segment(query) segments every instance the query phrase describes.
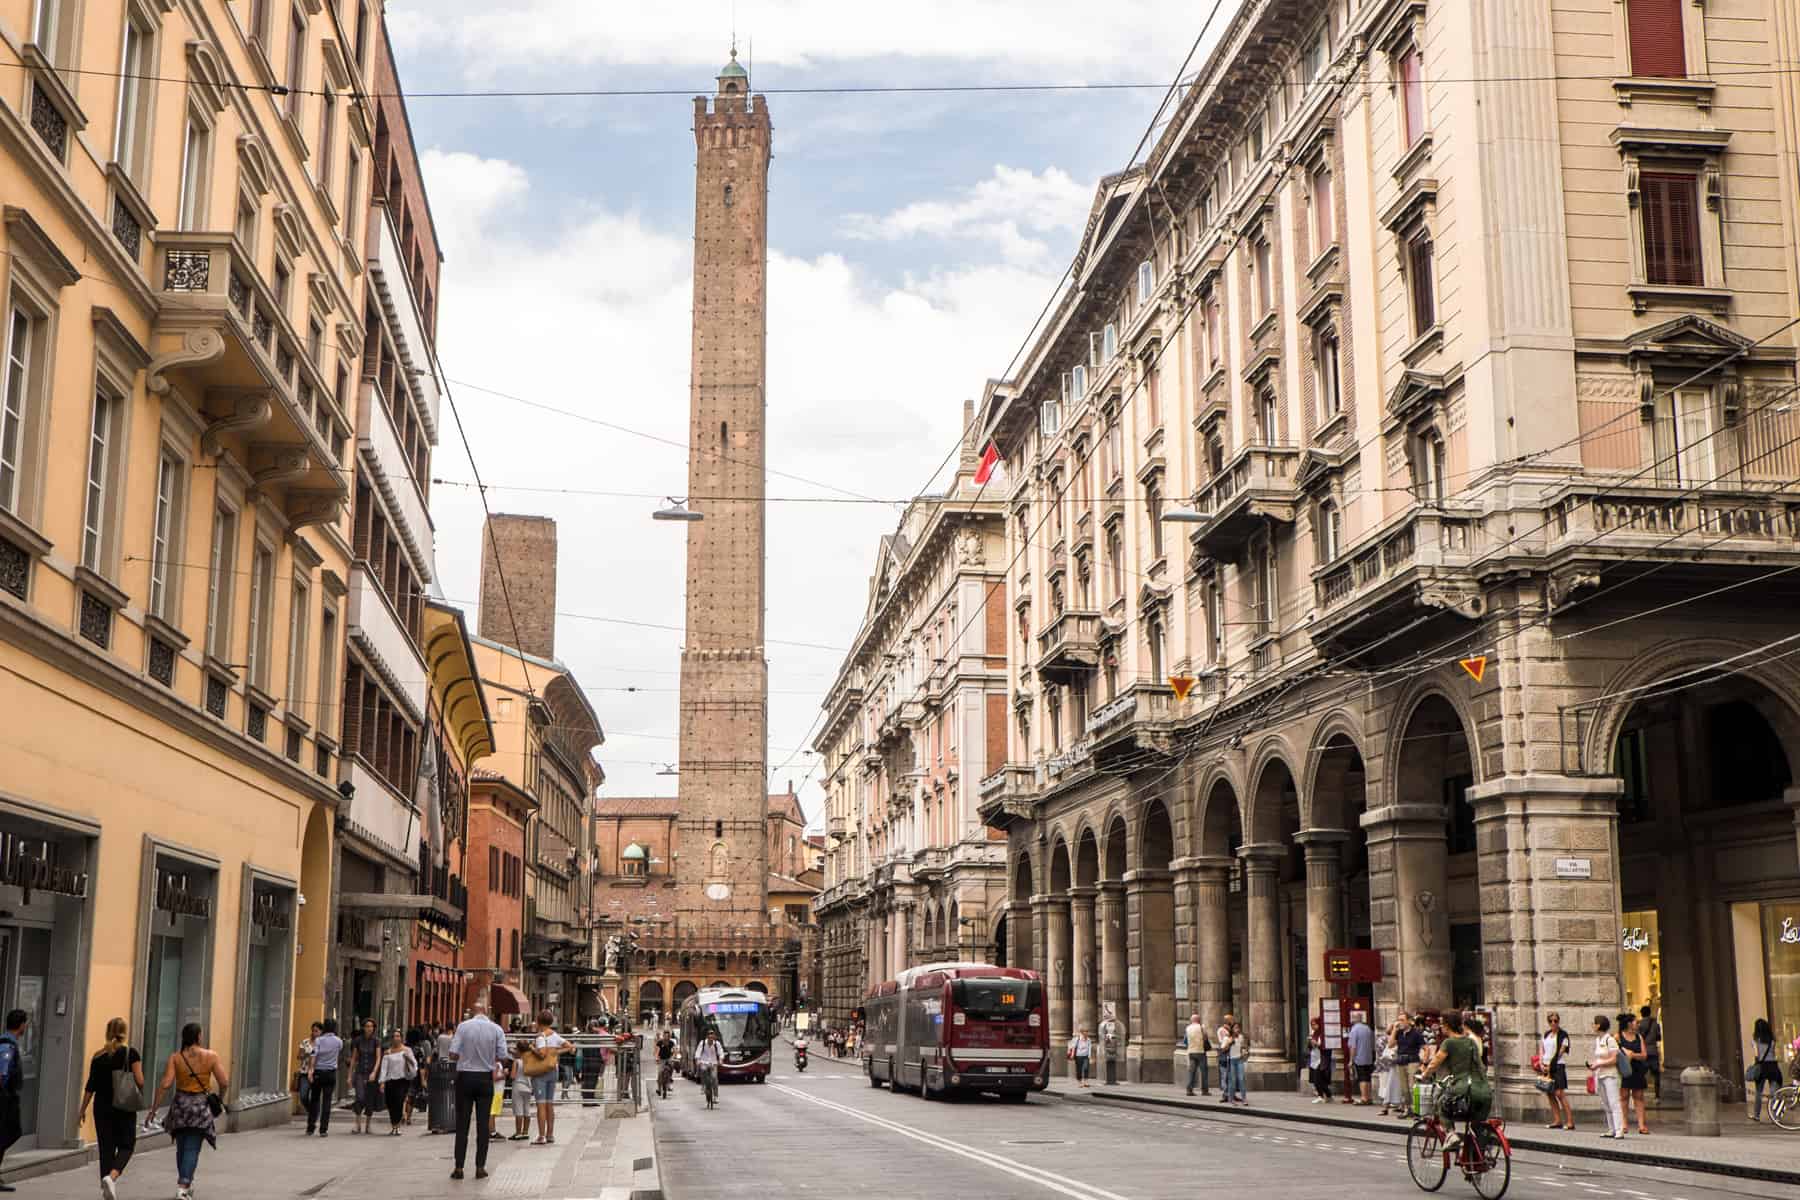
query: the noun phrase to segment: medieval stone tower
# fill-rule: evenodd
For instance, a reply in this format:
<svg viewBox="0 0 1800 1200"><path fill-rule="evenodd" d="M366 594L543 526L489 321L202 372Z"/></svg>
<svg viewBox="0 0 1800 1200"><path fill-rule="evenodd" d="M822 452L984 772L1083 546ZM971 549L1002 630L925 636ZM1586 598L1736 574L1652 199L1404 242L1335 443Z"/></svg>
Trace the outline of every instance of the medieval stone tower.
<svg viewBox="0 0 1800 1200"><path fill-rule="evenodd" d="M764 96L753 96L734 48L712 98L696 97L694 119L697 159L692 346L689 492L704 520L687 525L686 638L681 667L678 897L684 920L736 925L767 922L767 668L764 655L767 183L772 128Z"/></svg>

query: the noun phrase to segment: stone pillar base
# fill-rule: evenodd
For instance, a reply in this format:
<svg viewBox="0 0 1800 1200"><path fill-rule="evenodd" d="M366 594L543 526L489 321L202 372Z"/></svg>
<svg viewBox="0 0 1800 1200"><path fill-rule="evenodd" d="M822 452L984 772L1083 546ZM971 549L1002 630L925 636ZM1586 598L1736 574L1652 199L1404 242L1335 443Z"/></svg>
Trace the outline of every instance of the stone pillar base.
<svg viewBox="0 0 1800 1200"><path fill-rule="evenodd" d="M1168 1041L1148 1043L1134 1042L1127 1047L1124 1078L1128 1083L1176 1083L1173 1064L1174 1058L1174 1042Z"/></svg>
<svg viewBox="0 0 1800 1200"><path fill-rule="evenodd" d="M1266 1092L1284 1094L1297 1093L1300 1089L1298 1064L1288 1061L1250 1058L1245 1065L1245 1077L1246 1091L1253 1096L1259 1092Z"/></svg>

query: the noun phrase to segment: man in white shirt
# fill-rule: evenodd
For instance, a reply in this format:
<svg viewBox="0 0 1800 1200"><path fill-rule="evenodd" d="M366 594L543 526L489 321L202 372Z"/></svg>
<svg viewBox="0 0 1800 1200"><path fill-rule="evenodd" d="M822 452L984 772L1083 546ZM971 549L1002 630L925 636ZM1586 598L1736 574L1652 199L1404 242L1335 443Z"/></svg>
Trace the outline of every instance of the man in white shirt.
<svg viewBox="0 0 1800 1200"><path fill-rule="evenodd" d="M1105 1062L1105 1083L1110 1086L1118 1083L1118 1063L1123 1054L1126 1037L1124 1026L1117 1019L1113 1010L1108 1008L1098 1029L1102 1052Z"/></svg>
<svg viewBox="0 0 1800 1200"><path fill-rule="evenodd" d="M1192 1013L1185 1034L1190 1069L1186 1087L1186 1095L1195 1096L1195 1083L1199 1082L1202 1095L1210 1095L1209 1073L1207 1058L1207 1034L1199 1013Z"/></svg>
<svg viewBox="0 0 1800 1200"><path fill-rule="evenodd" d="M709 1028L705 1038L696 1049L694 1055L694 1062L702 1077L703 1084L710 1093L716 1093L719 1068L723 1062L723 1049L716 1029Z"/></svg>
<svg viewBox="0 0 1800 1200"><path fill-rule="evenodd" d="M456 1130L452 1179L463 1179L471 1119L479 1113L476 1125L476 1179L485 1178L490 1131L488 1119L498 1065L506 1055L504 1031L488 1017L486 1002L476 1001L470 1017L458 1025L447 1054L456 1066L455 1097Z"/></svg>

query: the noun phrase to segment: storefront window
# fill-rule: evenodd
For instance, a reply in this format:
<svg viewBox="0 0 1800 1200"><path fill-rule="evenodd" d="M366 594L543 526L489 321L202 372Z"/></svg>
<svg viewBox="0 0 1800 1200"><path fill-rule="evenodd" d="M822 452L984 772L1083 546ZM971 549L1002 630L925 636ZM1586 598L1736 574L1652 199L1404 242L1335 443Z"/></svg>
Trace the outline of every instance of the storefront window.
<svg viewBox="0 0 1800 1200"><path fill-rule="evenodd" d="M1762 908L1765 962L1768 974L1768 1016L1779 1045L1791 1046L1800 1033L1800 901L1765 903Z"/></svg>
<svg viewBox="0 0 1800 1200"><path fill-rule="evenodd" d="M246 938L243 1022L239 1054L241 1095L285 1092L287 1024L287 1002L290 991L288 965L293 961L292 938L293 889L257 878L249 890L253 901L245 914Z"/></svg>
<svg viewBox="0 0 1800 1200"><path fill-rule="evenodd" d="M181 1027L190 1022L205 1024L207 971L209 961L215 874L211 869L161 854L155 858L152 920L144 982L143 1054L147 1063L160 1063L179 1048Z"/></svg>
<svg viewBox="0 0 1800 1200"><path fill-rule="evenodd" d="M1660 1020L1662 991L1658 913L1654 910L1624 912L1620 940L1626 1010L1635 1013L1648 1005Z"/></svg>

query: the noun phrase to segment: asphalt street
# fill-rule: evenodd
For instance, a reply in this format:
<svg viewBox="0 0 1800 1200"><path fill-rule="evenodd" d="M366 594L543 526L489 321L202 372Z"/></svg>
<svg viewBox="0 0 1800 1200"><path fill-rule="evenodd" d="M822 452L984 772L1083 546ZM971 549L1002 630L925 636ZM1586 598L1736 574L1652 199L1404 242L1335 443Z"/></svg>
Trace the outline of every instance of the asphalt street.
<svg viewBox="0 0 1800 1200"><path fill-rule="evenodd" d="M867 1196L881 1200L942 1200L946 1197L1147 1200L1274 1190L1285 1198L1420 1195L1406 1169L1400 1141L1233 1113L1160 1112L1095 1100L1034 1097L1024 1106L987 1098L938 1103L873 1087L852 1065L816 1057L804 1074L795 1073L787 1050L768 1083L725 1086L717 1109L707 1112L699 1085L677 1078L672 1098L656 1108L656 1136L665 1200L702 1200L749 1195ZM1718 1200L1728 1196L1800 1196L1799 1190L1703 1175L1517 1152L1506 1200ZM1476 1192L1453 1171L1439 1195L1475 1197Z"/></svg>

